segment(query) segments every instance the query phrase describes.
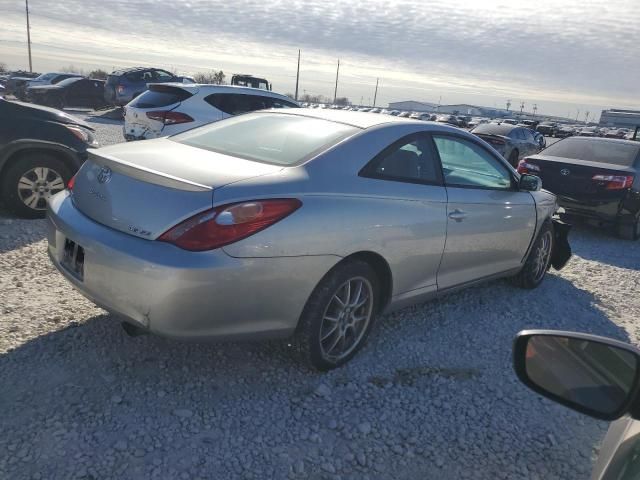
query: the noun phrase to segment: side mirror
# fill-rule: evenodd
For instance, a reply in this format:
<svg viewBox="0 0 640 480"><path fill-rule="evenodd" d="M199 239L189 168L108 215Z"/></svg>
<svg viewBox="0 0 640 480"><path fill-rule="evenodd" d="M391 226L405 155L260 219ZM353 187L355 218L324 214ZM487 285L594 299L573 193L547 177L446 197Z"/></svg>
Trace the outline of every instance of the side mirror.
<svg viewBox="0 0 640 480"><path fill-rule="evenodd" d="M516 337L513 350L515 370L520 380L531 389L548 398L577 411L599 419L611 421L619 418L632 410L636 401L640 384L640 351L627 344L598 336L560 331L531 330L520 332Z"/></svg>
<svg viewBox="0 0 640 480"><path fill-rule="evenodd" d="M521 174L519 184L519 189L525 191L537 191L541 190L542 186L542 180L538 177L534 175L526 174Z"/></svg>

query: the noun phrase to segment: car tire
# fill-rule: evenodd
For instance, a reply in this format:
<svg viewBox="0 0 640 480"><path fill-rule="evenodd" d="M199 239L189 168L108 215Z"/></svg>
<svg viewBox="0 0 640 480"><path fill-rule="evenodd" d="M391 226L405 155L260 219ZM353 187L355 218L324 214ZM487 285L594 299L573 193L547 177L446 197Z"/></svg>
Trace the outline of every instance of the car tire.
<svg viewBox="0 0 640 480"><path fill-rule="evenodd" d="M302 312L293 342L305 361L317 370L326 371L339 367L349 361L364 345L374 322L379 306L380 294L379 280L373 268L367 262L352 260L338 265L325 275L313 291Z"/></svg>
<svg viewBox="0 0 640 480"><path fill-rule="evenodd" d="M525 264L519 273L512 278L512 282L518 287L526 289L533 289L539 286L542 282L550 266L554 243L554 234L551 222L546 222L542 227L526 259Z"/></svg>
<svg viewBox="0 0 640 480"><path fill-rule="evenodd" d="M616 229L616 233L618 237L625 240L629 240L634 241L640 239L640 218L636 218L634 223L630 224L618 224Z"/></svg>
<svg viewBox="0 0 640 480"><path fill-rule="evenodd" d="M515 168L517 168L519 160L519 153L517 149L514 149L510 154L508 160L509 163Z"/></svg>
<svg viewBox="0 0 640 480"><path fill-rule="evenodd" d="M66 163L50 153L40 151L26 154L14 160L10 166L6 169L0 181L2 198L7 208L15 214L24 218L41 218L45 216L47 198L52 195L64 189L74 173ZM20 188L21 185L26 187L27 181L33 182L31 193L28 188Z"/></svg>

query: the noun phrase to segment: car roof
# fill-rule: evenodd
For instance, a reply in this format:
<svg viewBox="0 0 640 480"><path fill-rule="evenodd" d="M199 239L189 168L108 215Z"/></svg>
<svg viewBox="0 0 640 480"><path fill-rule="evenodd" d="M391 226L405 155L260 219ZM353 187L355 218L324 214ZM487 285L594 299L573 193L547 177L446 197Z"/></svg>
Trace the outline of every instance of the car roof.
<svg viewBox="0 0 640 480"><path fill-rule="evenodd" d="M327 120L338 123L342 123L365 129L384 124L397 123L414 124L418 123L424 125L426 122L405 117L399 117L388 115L381 115L376 113L327 109L317 109L302 108L298 109L279 109L270 111L284 114L302 116Z"/></svg>
<svg viewBox="0 0 640 480"><path fill-rule="evenodd" d="M126 68L113 71L110 75L122 75L128 73L140 71L153 70L159 70L168 71L165 69L163 69L159 67L129 67L131 68Z"/></svg>
<svg viewBox="0 0 640 480"><path fill-rule="evenodd" d="M180 88L193 94L200 93L205 93L205 94L218 92L223 93L235 93L258 94L265 96L269 96L276 97L290 101L294 101L293 99L285 95L268 90L256 88L230 85L207 84L172 82L168 82L166 83L149 83L149 85L168 86Z"/></svg>

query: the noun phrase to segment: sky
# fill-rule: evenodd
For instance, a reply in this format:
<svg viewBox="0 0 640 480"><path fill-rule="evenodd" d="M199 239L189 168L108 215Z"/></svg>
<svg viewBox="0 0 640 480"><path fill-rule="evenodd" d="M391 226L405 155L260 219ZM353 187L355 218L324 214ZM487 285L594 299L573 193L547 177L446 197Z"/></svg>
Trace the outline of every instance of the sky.
<svg viewBox="0 0 640 480"><path fill-rule="evenodd" d="M70 64L85 70L96 68L111 69L137 65L160 66L185 74L222 69L230 79L231 73L248 73L269 78L276 92L294 92L298 49L302 50L299 92L333 97L337 62L340 58L339 96L346 96L354 103L372 104L377 77L379 81L377 106L393 101L414 100L443 104L464 103L504 108L508 98L515 109L524 101L527 112L536 104L538 113L584 118L587 110L596 121L602 108L640 108L640 39L637 32L640 21L640 0L431 0L224 0L29 0L34 71L54 71ZM24 0L0 0L0 61L12 68L28 68Z"/></svg>

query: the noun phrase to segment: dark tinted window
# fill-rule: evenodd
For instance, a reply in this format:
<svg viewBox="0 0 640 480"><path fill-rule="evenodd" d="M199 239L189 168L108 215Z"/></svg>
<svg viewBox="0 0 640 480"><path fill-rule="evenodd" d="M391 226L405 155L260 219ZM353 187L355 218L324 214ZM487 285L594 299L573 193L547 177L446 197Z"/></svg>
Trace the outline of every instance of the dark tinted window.
<svg viewBox="0 0 640 480"><path fill-rule="evenodd" d="M440 183L438 172L439 166L436 159L431 154L428 138L424 135L412 135L404 140L397 142L380 153L362 172L363 176L401 181L432 183Z"/></svg>
<svg viewBox="0 0 640 480"><path fill-rule="evenodd" d="M192 94L178 87L158 86L144 92L133 100L131 104L132 107L141 108L149 108L162 107L174 104L183 101L192 96Z"/></svg>
<svg viewBox="0 0 640 480"><path fill-rule="evenodd" d="M167 82L171 81L175 78L174 75L168 72L161 70L156 70L151 73L153 74L152 75L153 81L163 82Z"/></svg>
<svg viewBox="0 0 640 480"><path fill-rule="evenodd" d="M172 140L192 146L254 161L279 165L294 165L312 157L335 144L341 140L360 131L357 127L329 121L301 116L277 113L254 113L223 120L170 137Z"/></svg>
<svg viewBox="0 0 640 480"><path fill-rule="evenodd" d="M290 102L275 98L265 96L245 94L225 93L219 93L206 96L205 101L214 107L229 115L236 115L252 111L273 108L295 108L298 106Z"/></svg>
<svg viewBox="0 0 640 480"><path fill-rule="evenodd" d="M58 83L59 86L65 87L72 84L79 82L81 82L85 79L83 79L75 77L73 78L69 78L62 80L59 82Z"/></svg>
<svg viewBox="0 0 640 480"><path fill-rule="evenodd" d="M500 136L510 136L510 133L514 130L514 126L509 124L492 124L489 123L485 124L481 124L476 127L472 130L472 133L477 134L502 135Z"/></svg>
<svg viewBox="0 0 640 480"><path fill-rule="evenodd" d="M625 166L632 166L640 151L640 146L619 141L583 138L567 138L556 143L547 148L542 152L546 155L604 163Z"/></svg>
<svg viewBox="0 0 640 480"><path fill-rule="evenodd" d="M143 75L148 72L143 71L133 71L135 72L130 72L125 75L126 79L132 82L139 82L143 81Z"/></svg>

